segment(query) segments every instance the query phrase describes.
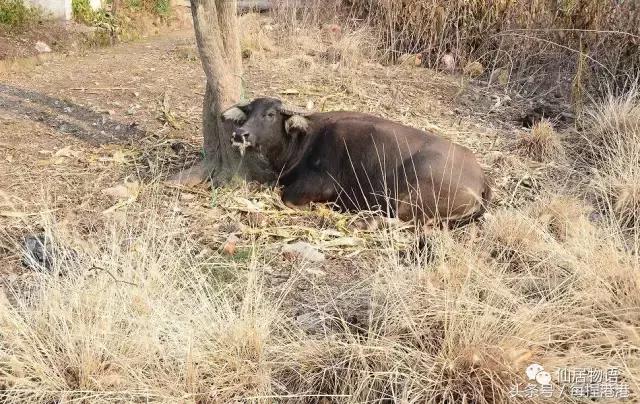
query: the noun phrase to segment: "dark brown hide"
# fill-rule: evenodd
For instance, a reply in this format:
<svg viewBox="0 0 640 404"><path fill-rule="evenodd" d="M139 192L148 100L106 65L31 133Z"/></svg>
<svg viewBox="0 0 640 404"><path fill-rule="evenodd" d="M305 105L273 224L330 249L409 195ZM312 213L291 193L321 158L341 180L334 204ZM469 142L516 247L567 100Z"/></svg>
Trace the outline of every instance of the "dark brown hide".
<svg viewBox="0 0 640 404"><path fill-rule="evenodd" d="M244 139L270 162L275 172L280 172L278 183L283 186L283 201L289 205L301 206L313 202L332 202L344 210L378 210L386 215L404 220L414 219L425 224L437 221L455 221L466 220L481 215L489 197L489 188L483 171L470 150L433 134L374 116L355 112L333 112L312 114L303 118L287 110L278 99L260 98L241 108L245 115L235 137L239 140Z"/></svg>

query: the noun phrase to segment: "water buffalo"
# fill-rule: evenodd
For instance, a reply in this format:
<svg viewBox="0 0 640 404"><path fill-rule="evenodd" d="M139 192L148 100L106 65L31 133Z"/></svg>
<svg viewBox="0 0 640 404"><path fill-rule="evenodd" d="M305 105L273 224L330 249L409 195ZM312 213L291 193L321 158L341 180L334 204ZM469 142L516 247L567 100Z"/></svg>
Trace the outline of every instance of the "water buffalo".
<svg viewBox="0 0 640 404"><path fill-rule="evenodd" d="M447 222L452 223L471 220L482 215L490 195L490 191L485 174L470 150L433 134L378 117L356 112L338 112L312 113L291 108L274 98L257 98L252 101L239 103L222 113L222 119L236 122L231 142L243 152L247 148L252 148L267 159L274 170L280 173L278 184L283 186L282 199L288 207L301 206L313 202L330 202L345 210L378 210L388 216L408 221L413 219L424 225Z"/></svg>

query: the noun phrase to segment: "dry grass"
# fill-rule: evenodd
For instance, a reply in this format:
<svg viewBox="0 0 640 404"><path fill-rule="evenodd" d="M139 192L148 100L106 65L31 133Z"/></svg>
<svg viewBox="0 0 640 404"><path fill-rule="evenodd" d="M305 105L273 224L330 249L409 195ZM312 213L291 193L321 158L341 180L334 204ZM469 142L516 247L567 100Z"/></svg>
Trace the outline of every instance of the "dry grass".
<svg viewBox="0 0 640 404"><path fill-rule="evenodd" d="M249 13L240 17L239 26L242 27L240 31L240 38L241 48L243 53L252 55L257 52L258 54L274 50L274 45L272 39L268 34L268 30L271 26L268 21L261 19L259 15L254 13Z"/></svg>
<svg viewBox="0 0 640 404"><path fill-rule="evenodd" d="M577 145L578 151L583 153L585 164L593 173L590 185L594 192L594 196L601 211L612 212L614 217L623 228L629 228L637 231L640 217L640 191L638 187L640 176L640 168L638 164L640 160L640 106L636 90L618 98L611 96L603 103L587 112L588 116L585 125L585 132Z"/></svg>
<svg viewBox="0 0 640 404"><path fill-rule="evenodd" d="M580 203L566 198L553 198L532 208L534 213L549 210L551 218L509 209L493 214L479 239L475 230L437 233L431 238L432 259L405 261L394 250L379 250L369 264L371 271L356 287L365 289L368 323L352 324L349 313L318 323L313 334L306 334L301 324L282 307L299 280L294 279L280 292L268 289L267 267L275 258L270 238L253 238L245 272L216 253L204 253L180 218L167 216L159 206L144 204L106 222L103 229L80 241L55 222L43 221L57 252L52 275L44 270L10 289L9 298L0 303L0 365L3 402L49 402L56 400L196 402L267 401L283 397L311 403L318 397L328 397L337 403L376 402L386 399L414 402L451 403L467 400L480 403L511 402L509 391L515 383L525 384L524 368L533 361L550 369L561 367L620 367L625 382L637 390L640 381L636 356L640 341L635 329L640 326L637 257L623 250L614 228L593 226L583 215ZM319 308L307 308L308 313L321 319ZM563 228L562 238L549 230ZM233 277L221 277L219 273L231 270ZM148 190L152 202L159 191ZM220 200L221 206L237 202ZM300 262L297 271L309 266ZM576 401L567 396L562 402Z"/></svg>
<svg viewBox="0 0 640 404"><path fill-rule="evenodd" d="M516 148L523 152L527 156L538 161L556 161L562 159L565 155L563 145L559 135L555 130L551 122L543 119L534 125L530 131L521 136L517 143Z"/></svg>
<svg viewBox="0 0 640 404"><path fill-rule="evenodd" d="M341 33L337 38L332 38L328 41L331 43L322 55L325 60L330 63L334 63L347 68L353 68L378 59L377 50L372 35L371 30L365 27L345 33Z"/></svg>
<svg viewBox="0 0 640 404"><path fill-rule="evenodd" d="M242 188L216 191L217 208L230 213L215 216L221 232L227 215L240 212L239 219L255 226L239 228L249 252L241 266L216 252L205 252L182 217L171 214L172 206L162 207L160 190L149 186L144 201L121 214L107 217L102 228L82 238L46 217L41 221L56 251L52 273L44 269L10 286L8 298L0 303L0 382L3 402L49 402L53 400L130 401L138 400L212 402L290 400L315 403L319 396L346 403L404 400L408 402L454 403L468 400L479 403L526 401L509 395L514 385L526 385L524 370L533 361L552 371L562 367L619 368L633 395L640 386L639 288L638 255L628 247L628 229L615 220L592 223L589 206L577 198L553 193L521 209L508 208L493 212L482 226L432 234L429 257L404 258L398 252L411 246L412 230L392 229L363 232L345 224L354 218L320 209L304 213L285 210L273 192ZM373 254L359 258L369 270L352 288L365 310L366 322L354 323L350 312L329 315L319 307L304 307L313 320L312 331L286 308L303 278L293 275L283 288L270 288L270 267L279 262L277 245L284 239L309 239L338 257L370 247ZM309 263L293 263L293 272L304 273ZM327 292L317 283L308 293L320 295ZM19 240L6 233L4 238L19 247ZM557 402L580 402L567 394Z"/></svg>
<svg viewBox="0 0 640 404"><path fill-rule="evenodd" d="M341 20L348 30L364 23L374 28L376 45L383 60L392 62L409 54L420 54L425 65L434 68L462 72L472 66L481 79L489 79L492 75L505 77L499 81L512 88L529 93L552 89L562 91L579 108L585 94L574 91L601 89L602 81L589 79L604 76L609 84L614 83L621 88L628 88L638 69L638 21L640 15L634 2L611 2L606 0L570 1L539 0L531 1L518 0L482 1L403 0L307 1L300 3L293 0L277 0L275 18L290 29L319 26L323 22Z"/></svg>

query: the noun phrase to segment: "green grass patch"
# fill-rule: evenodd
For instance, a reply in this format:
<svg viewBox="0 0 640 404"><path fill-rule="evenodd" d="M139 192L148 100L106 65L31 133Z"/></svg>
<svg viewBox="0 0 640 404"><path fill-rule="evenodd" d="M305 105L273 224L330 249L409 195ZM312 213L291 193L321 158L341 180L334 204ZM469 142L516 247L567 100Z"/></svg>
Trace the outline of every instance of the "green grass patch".
<svg viewBox="0 0 640 404"><path fill-rule="evenodd" d="M87 24L92 24L94 17L94 11L91 6L89 0L72 0L72 8L73 16L74 20L80 23Z"/></svg>

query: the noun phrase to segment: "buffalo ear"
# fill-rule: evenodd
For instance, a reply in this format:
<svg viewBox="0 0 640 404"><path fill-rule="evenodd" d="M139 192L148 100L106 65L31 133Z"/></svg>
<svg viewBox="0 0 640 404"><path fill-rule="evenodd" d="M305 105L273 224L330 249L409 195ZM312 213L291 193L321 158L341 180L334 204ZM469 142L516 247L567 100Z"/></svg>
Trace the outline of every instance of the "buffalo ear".
<svg viewBox="0 0 640 404"><path fill-rule="evenodd" d="M242 123L247 120L247 115L245 111L250 102L244 101L232 106L226 110L222 112L221 117L222 121L233 121L237 123Z"/></svg>
<svg viewBox="0 0 640 404"><path fill-rule="evenodd" d="M283 104L278 108L280 113L288 117L285 122L285 129L287 134L291 134L295 132L302 134L306 134L309 128L309 122L306 117L312 114L312 112L307 110L302 109Z"/></svg>
<svg viewBox="0 0 640 404"><path fill-rule="evenodd" d="M303 116L299 115L293 115L285 121L285 130L287 134L292 134L295 132L302 134L306 134L309 128L309 122L307 118Z"/></svg>

